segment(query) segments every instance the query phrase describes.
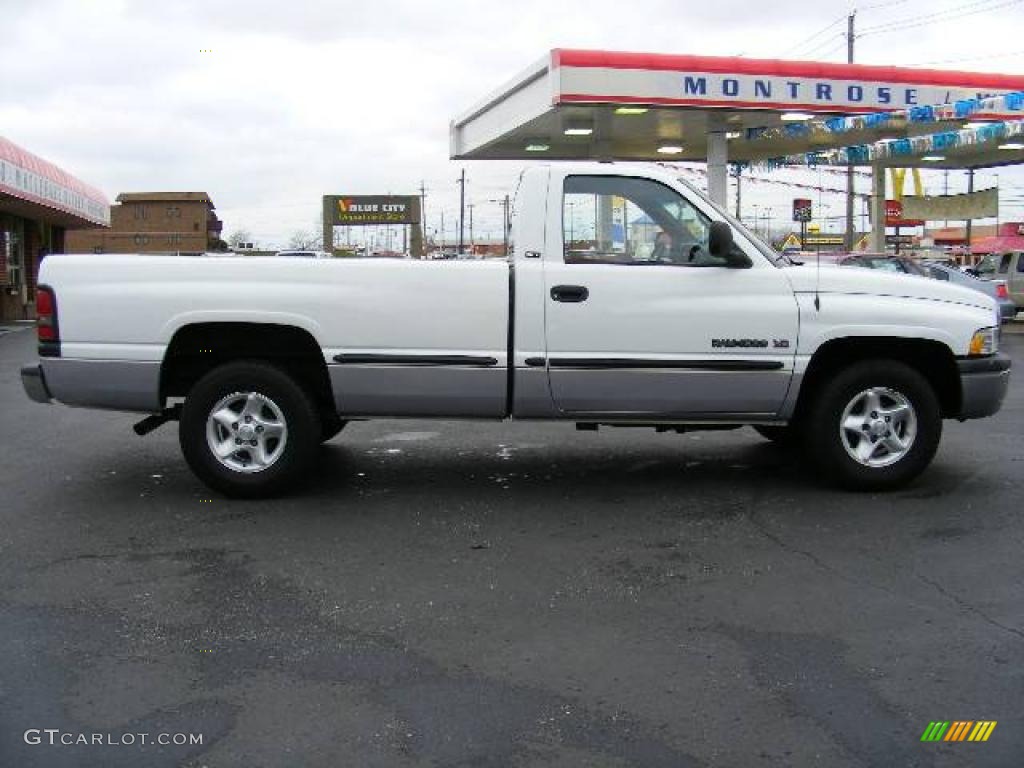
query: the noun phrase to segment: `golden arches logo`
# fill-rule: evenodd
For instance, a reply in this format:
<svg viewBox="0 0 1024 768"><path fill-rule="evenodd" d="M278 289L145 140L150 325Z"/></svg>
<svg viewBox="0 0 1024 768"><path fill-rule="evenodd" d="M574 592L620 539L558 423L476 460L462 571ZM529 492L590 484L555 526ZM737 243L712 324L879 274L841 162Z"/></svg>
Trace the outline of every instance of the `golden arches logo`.
<svg viewBox="0 0 1024 768"><path fill-rule="evenodd" d="M907 168L890 168L890 172L893 190L893 200L902 201L904 189ZM919 168L911 168L915 196L923 196L924 194Z"/></svg>

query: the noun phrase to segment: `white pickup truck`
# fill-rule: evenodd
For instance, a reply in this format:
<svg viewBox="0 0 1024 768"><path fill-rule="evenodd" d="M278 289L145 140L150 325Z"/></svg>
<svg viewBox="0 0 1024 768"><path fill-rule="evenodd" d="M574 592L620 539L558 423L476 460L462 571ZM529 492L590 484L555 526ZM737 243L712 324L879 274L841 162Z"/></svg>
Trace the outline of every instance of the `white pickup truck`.
<svg viewBox="0 0 1024 768"><path fill-rule="evenodd" d="M691 186L659 167L597 164L533 166L520 178L510 260L448 261L201 256L52 255L41 266L37 300L40 362L21 369L26 392L36 401L150 414L134 428L140 434L178 418L181 450L194 472L211 487L235 497L277 494L302 476L320 442L334 436L349 420L383 417L567 420L590 430L606 423L682 430L755 426L767 439L795 442L818 470L845 487L882 490L905 483L926 468L937 448L944 418L966 419L990 416L1000 408L1008 384L1010 361L997 351L999 320L993 300L979 292L920 277L792 262L776 253Z"/></svg>

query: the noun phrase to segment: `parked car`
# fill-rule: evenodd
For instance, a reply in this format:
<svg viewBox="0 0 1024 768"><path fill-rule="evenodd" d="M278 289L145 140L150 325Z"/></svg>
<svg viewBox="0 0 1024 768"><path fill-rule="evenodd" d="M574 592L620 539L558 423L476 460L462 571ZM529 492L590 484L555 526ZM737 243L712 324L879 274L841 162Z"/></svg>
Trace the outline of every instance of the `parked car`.
<svg viewBox="0 0 1024 768"><path fill-rule="evenodd" d="M900 487L922 472L937 451L944 419L973 419L997 413L1008 388L1010 359L1000 353L994 301L983 293L937 280L915 280L883 271L793 264L691 185L658 167L567 163L531 167L520 178L512 260L448 261L373 259L252 259L240 271L237 258L94 254L48 256L41 264L37 294L39 362L21 369L23 386L34 401L147 413L134 429L141 435L175 419L184 456L199 479L227 495L255 497L282 492L314 465L316 448L354 419L405 417L564 420L590 430L606 424L679 431L754 426L766 437L800 443L816 475L861 491ZM610 216L584 262L572 259L570 229L574 212L610 210L615 200L626 200L652 218L666 237L664 259L636 262L628 259L630 238L614 239Z"/></svg>
<svg viewBox="0 0 1024 768"><path fill-rule="evenodd" d="M914 259L904 256L885 254L863 253L865 254L850 254L839 262L841 266L856 266L885 271L927 277L931 275Z"/></svg>
<svg viewBox="0 0 1024 768"><path fill-rule="evenodd" d="M318 259L331 258L331 254L327 252L315 250L291 249L278 251L275 255L279 257L308 258Z"/></svg>
<svg viewBox="0 0 1024 768"><path fill-rule="evenodd" d="M944 263L926 262L924 266L934 279L950 282L983 292L995 299L998 307L1001 322L1007 322L1014 319L1018 310L1016 303L1011 299L1005 281L1001 280L983 280L957 268Z"/></svg>
<svg viewBox="0 0 1024 768"><path fill-rule="evenodd" d="M1005 253L986 255L977 265L968 271L983 280L1005 280L1009 296L1018 307L1024 306L1024 252L1017 251Z"/></svg>

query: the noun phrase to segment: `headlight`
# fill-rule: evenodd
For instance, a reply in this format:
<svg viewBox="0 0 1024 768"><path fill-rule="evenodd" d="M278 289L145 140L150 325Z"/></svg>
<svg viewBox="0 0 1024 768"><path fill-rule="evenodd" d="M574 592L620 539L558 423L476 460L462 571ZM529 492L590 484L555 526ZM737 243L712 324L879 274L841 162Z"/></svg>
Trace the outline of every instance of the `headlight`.
<svg viewBox="0 0 1024 768"><path fill-rule="evenodd" d="M995 354L998 350L998 329L994 326L977 330L972 337L969 347L969 355L974 356Z"/></svg>

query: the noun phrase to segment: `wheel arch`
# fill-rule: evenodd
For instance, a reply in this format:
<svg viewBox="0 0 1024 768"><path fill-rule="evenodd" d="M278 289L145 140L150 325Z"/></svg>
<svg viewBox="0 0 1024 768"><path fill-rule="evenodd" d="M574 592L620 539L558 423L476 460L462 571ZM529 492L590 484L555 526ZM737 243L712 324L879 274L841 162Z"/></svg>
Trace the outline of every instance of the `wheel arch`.
<svg viewBox="0 0 1024 768"><path fill-rule="evenodd" d="M824 343L815 351L804 373L794 413L796 419L805 410L813 393L832 374L852 363L868 360L892 360L909 365L923 375L936 392L944 419L954 417L960 412L962 396L959 374L954 353L945 343L931 339L896 337L852 336L832 339Z"/></svg>
<svg viewBox="0 0 1024 768"><path fill-rule="evenodd" d="M160 375L160 395L162 400L175 397L185 397L192 386L210 371L223 364L240 360L261 360L278 366L296 378L310 393L319 409L326 413L334 413L334 403L331 386L321 346L309 330L294 325L286 324L238 321L202 321L183 325L173 333L163 358Z"/></svg>

